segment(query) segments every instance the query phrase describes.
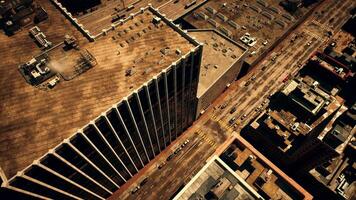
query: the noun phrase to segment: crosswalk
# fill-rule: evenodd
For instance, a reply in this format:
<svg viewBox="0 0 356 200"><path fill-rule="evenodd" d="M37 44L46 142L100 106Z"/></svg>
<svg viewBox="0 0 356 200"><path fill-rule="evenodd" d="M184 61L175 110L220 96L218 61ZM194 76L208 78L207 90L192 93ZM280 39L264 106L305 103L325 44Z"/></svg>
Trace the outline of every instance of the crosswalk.
<svg viewBox="0 0 356 200"><path fill-rule="evenodd" d="M207 135L200 129L201 130L199 130L196 132L198 135L200 137L211 146L214 148L218 147L217 146L216 142Z"/></svg>
<svg viewBox="0 0 356 200"><path fill-rule="evenodd" d="M214 148L215 148L219 145L214 141L214 139L207 135L203 130L199 129L199 130L195 132L196 134L211 146ZM218 120L218 116L217 116L213 114L211 117L212 120L218 123L221 128L225 129L227 133L233 132L231 125L229 125L221 119Z"/></svg>
<svg viewBox="0 0 356 200"><path fill-rule="evenodd" d="M224 121L223 118L222 118L218 120L218 115L217 117L214 113L211 117L211 119L219 124L220 126L221 127L227 130L232 131L233 131L232 129L232 125L229 124Z"/></svg>

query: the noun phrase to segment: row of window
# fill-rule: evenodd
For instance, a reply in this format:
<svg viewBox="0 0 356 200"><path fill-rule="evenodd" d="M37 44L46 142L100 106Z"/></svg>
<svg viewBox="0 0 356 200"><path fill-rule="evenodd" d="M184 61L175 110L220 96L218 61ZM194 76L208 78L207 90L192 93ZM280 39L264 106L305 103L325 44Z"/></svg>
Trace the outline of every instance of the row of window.
<svg viewBox="0 0 356 200"><path fill-rule="evenodd" d="M11 186L50 198L71 199L81 198L86 199L103 199L108 197L147 164L192 124L195 115L197 103L196 95L201 53L201 49L167 71L159 75L157 79L152 80L146 87L142 87L138 92L129 97L127 101L123 101L118 105L107 112L105 116L98 117L95 122L87 125L81 132L76 134L66 142L62 144L53 152L48 153L39 163L31 166L23 176L17 177L10 182Z"/></svg>

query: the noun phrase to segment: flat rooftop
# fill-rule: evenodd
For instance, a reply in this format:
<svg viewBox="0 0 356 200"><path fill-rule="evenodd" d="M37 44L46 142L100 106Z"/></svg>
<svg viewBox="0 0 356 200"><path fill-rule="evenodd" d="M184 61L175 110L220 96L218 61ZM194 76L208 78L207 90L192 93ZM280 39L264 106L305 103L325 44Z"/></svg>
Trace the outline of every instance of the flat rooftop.
<svg viewBox="0 0 356 200"><path fill-rule="evenodd" d="M319 83L316 81L312 80L309 82L304 82L302 78L302 82L298 80L292 80L286 85L282 91L285 95L286 95L294 102L309 112L315 115L319 112L322 107L326 104L326 100L329 100L329 95L322 90L317 87Z"/></svg>
<svg viewBox="0 0 356 200"><path fill-rule="evenodd" d="M88 71L69 81L62 80L54 89L45 91L29 85L17 70L17 66L31 59L33 55L31 48L38 53L26 30L10 38L0 35L2 57L1 68L1 77L2 89L0 93L1 108L0 115L2 122L0 126L1 133L0 142L0 165L9 179L18 171L29 165L33 160L37 159L70 135L126 96L166 68L194 49L197 43L177 29L172 23L162 19L158 24L154 25L151 20L158 15L149 8L111 31L91 43L81 38L79 44L80 48L88 50L96 59L98 64ZM46 5L54 14L49 18L53 19L58 15L58 20L50 26L59 27L62 33L73 28L60 25L67 22L52 5ZM61 62L60 50L52 50L56 53L49 53L51 60ZM45 34L50 38L52 34L58 34L57 30L54 28ZM62 42L65 38L61 34ZM126 73L130 70L130 76ZM55 44L59 43L58 38ZM180 53L176 53L178 48Z"/></svg>
<svg viewBox="0 0 356 200"><path fill-rule="evenodd" d="M237 62L241 59L246 51L246 49L225 37L221 34L213 30L192 30L187 33L204 45L203 52L199 81L197 96L198 98L202 96L207 90Z"/></svg>
<svg viewBox="0 0 356 200"><path fill-rule="evenodd" d="M214 158L210 160L174 198L174 200L184 200L203 199L201 200L209 199L210 192L215 190L215 193L220 193L221 197L218 199L225 200L250 199L263 199L247 182L238 175L225 163L219 157L215 156ZM220 187L225 187L223 186L218 186L219 182L223 180L229 184L228 188L217 188Z"/></svg>
<svg viewBox="0 0 356 200"><path fill-rule="evenodd" d="M306 13L308 9L302 8L295 14L293 16L287 12L279 5L279 1L269 0L257 0L250 1L244 0L240 1L230 0L223 1L215 0L211 0L184 17L184 20L197 29L216 29L229 36L235 41L241 43L239 39L247 33L252 37L256 39L256 44L251 47L247 45L245 46L250 48L250 53L254 52L252 55L246 58L247 63L251 64L289 29L292 25L296 23L299 18Z"/></svg>
<svg viewBox="0 0 356 200"><path fill-rule="evenodd" d="M226 150L219 156L224 162L228 164L235 173L244 180L259 194L265 199L294 199L292 200L301 199L312 199L312 196L299 185L259 152L249 143L239 135L235 134L235 136L226 144L230 143Z"/></svg>
<svg viewBox="0 0 356 200"><path fill-rule="evenodd" d="M326 122L331 126L337 117L345 111L345 107L341 105L345 102L341 97L329 95L322 91L316 84L313 88L313 94L312 91L307 91L304 95L309 98L310 95L319 95L318 98L310 98L319 102L324 102L318 112L314 115L303 110L303 105L291 97L285 95L287 95L297 87L298 87L297 78L292 80L281 90L283 95L277 91L277 95L272 95L269 107L258 116L249 125L250 127L264 137L268 138L274 145L282 151L288 154L293 146L297 148L300 143L294 141L302 139L308 135L311 131L322 123ZM304 81L302 87L312 87L314 80L307 78L301 79L300 77L299 81ZM324 132L328 132L329 129L325 128ZM322 132L323 135L327 134Z"/></svg>
<svg viewBox="0 0 356 200"><path fill-rule="evenodd" d="M198 7L202 4L208 1L209 0L172 0L174 1L169 1L158 8L160 12L165 14L167 18L174 20L176 20L191 11Z"/></svg>
<svg viewBox="0 0 356 200"><path fill-rule="evenodd" d="M79 23L83 24L85 28L89 30L93 35L99 34L102 30L107 28L111 26L113 17L117 15L125 18L129 17L131 13L135 13L139 11L142 7L146 7L150 2L152 6L156 8L162 5L165 2L158 0L127 0L119 1L105 0L101 0L102 2L101 4L93 9L87 13L71 13L78 19Z"/></svg>
<svg viewBox="0 0 356 200"><path fill-rule="evenodd" d="M355 150L350 143L346 148L347 148L341 155L324 163L324 164L317 167L309 171L310 176L311 175L318 181L327 187L334 192L341 196L345 199L352 199L355 195L356 184L353 177L356 166L354 160L351 158L354 156Z"/></svg>
<svg viewBox="0 0 356 200"><path fill-rule="evenodd" d="M123 19L129 17L131 13L138 12L142 7L146 7L150 4L152 7L156 8L169 19L175 20L194 9L208 0L185 0L173 1L151 0L127 0L119 1L105 0L101 0L101 4L91 9L88 9L88 13L72 13L84 27L90 31L94 36L102 31L100 30L110 27L113 21L118 20L117 16Z"/></svg>
<svg viewBox="0 0 356 200"><path fill-rule="evenodd" d="M355 39L352 34L349 33L345 31L342 30L338 32L333 36L333 38L336 42L336 44L334 48L334 51L340 54L342 54L345 48ZM351 55L354 57L356 57L356 51Z"/></svg>

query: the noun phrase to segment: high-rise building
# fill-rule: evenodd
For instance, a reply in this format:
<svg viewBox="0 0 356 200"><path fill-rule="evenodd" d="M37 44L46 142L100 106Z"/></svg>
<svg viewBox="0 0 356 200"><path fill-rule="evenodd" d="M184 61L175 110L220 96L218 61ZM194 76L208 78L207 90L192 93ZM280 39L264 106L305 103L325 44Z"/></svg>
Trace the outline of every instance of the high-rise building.
<svg viewBox="0 0 356 200"><path fill-rule="evenodd" d="M203 43L204 47L198 86L197 95L198 101L197 112L197 116L203 113L213 101L229 87L230 85L240 74L243 62L247 56L247 49L220 32L215 30L197 29L192 29L187 32L198 41Z"/></svg>
<svg viewBox="0 0 356 200"><path fill-rule="evenodd" d="M7 177L19 172L10 179L4 178L2 185L4 190L18 192L29 197L60 199L104 199L110 196L145 166L188 128L194 122L197 106L197 88L202 52L202 46L154 9L148 7L124 20L91 43L79 44L85 47L96 58L98 65L72 80L61 83L52 90L39 91L31 105L27 105L28 109L22 113L23 117L35 114L35 118L28 118L30 123L19 120L17 124L17 132L25 133L24 137L31 138L32 150L26 140L18 140L14 143L9 143L7 152L1 152L1 164ZM21 146L29 153L36 155L43 151L42 157L32 162L32 156L20 153L14 146ZM11 137L10 121L6 121L1 128L5 137ZM2 118L11 120L17 117L16 113L1 112ZM24 106L24 101L8 102L9 107ZM30 89L18 94L26 95L39 89L27 84ZM52 103L49 99L57 95L63 97ZM57 60L59 54L50 53L51 60ZM20 84L26 84L20 77L14 81ZM49 105L51 107L46 112L38 111ZM13 157L7 156L10 152L14 153ZM25 170L21 167L29 162ZM52 145L61 138L62 142ZM44 129L38 129L39 122ZM77 127L83 127L73 133ZM23 155L22 159L17 159L19 155ZM56 110L57 105L62 108ZM42 139L36 136L41 134Z"/></svg>

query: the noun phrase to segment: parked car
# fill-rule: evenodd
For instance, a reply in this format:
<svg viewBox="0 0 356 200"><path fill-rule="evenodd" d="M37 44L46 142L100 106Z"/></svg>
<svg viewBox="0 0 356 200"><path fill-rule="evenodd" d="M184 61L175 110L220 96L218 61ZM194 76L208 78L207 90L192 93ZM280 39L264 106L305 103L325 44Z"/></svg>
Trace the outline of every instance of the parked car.
<svg viewBox="0 0 356 200"><path fill-rule="evenodd" d="M227 107L227 103L223 103L225 104L222 104L220 108L223 109L225 109Z"/></svg>
<svg viewBox="0 0 356 200"><path fill-rule="evenodd" d="M174 156L174 154L172 154L168 156L166 160L167 161L171 160Z"/></svg>
<svg viewBox="0 0 356 200"><path fill-rule="evenodd" d="M185 145L189 143L191 141L188 139L184 141L184 143Z"/></svg>
<svg viewBox="0 0 356 200"><path fill-rule="evenodd" d="M177 148L174 152L174 154L178 154L182 149L181 145L180 147Z"/></svg>
<svg viewBox="0 0 356 200"><path fill-rule="evenodd" d="M162 169L166 164L167 163L163 162L158 165L158 169Z"/></svg>
<svg viewBox="0 0 356 200"><path fill-rule="evenodd" d="M229 124L231 125L235 122L236 118L234 117L229 120Z"/></svg>
<svg viewBox="0 0 356 200"><path fill-rule="evenodd" d="M140 183L141 188L144 184L145 185L148 181L148 177L144 178Z"/></svg>
<svg viewBox="0 0 356 200"><path fill-rule="evenodd" d="M140 186L137 186L131 190L132 195L133 194L137 192L140 188Z"/></svg>
<svg viewBox="0 0 356 200"><path fill-rule="evenodd" d="M234 107L230 110L230 114L232 114L236 111L236 107Z"/></svg>

